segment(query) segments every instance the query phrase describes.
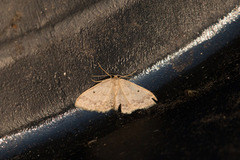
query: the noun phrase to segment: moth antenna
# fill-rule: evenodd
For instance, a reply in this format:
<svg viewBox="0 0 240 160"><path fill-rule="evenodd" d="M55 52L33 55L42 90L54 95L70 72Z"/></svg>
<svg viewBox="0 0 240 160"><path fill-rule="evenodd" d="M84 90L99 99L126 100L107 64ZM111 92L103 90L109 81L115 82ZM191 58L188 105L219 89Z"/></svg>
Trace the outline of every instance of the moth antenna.
<svg viewBox="0 0 240 160"><path fill-rule="evenodd" d="M106 74L112 78L112 77L107 71L103 69L99 63L98 64L101 70L103 70Z"/></svg>
<svg viewBox="0 0 240 160"><path fill-rule="evenodd" d="M92 75L92 77L105 77L109 75L107 75Z"/></svg>
<svg viewBox="0 0 240 160"><path fill-rule="evenodd" d="M121 76L119 77L123 78L122 77L126 78L130 78L128 77L131 76L135 73L136 73L137 70L135 70L135 71L127 75Z"/></svg>

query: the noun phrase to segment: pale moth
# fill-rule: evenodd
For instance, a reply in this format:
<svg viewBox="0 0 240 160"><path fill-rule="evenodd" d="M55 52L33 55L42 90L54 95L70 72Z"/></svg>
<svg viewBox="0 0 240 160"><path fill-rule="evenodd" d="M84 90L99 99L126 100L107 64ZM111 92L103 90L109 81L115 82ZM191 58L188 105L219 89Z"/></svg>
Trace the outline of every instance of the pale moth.
<svg viewBox="0 0 240 160"><path fill-rule="evenodd" d="M131 75L122 76L116 75L112 76L99 65L99 66L110 78L103 80L99 83L82 93L77 99L75 103L75 106L84 110L102 112L106 112L112 109L117 110L121 107L121 112L126 114L130 114L137 109L141 109L148 108L156 104L157 99L153 93L146 89L129 81L121 78L126 78ZM98 82L100 81L95 81Z"/></svg>

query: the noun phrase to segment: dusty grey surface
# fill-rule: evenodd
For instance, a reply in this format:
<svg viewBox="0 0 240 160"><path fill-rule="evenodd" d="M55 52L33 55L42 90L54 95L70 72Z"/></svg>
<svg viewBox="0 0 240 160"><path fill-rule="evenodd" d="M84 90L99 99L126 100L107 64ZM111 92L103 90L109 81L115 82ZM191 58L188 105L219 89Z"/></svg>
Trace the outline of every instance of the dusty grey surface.
<svg viewBox="0 0 240 160"><path fill-rule="evenodd" d="M179 2L161 1L111 1L66 1L62 2L40 1L35 2L31 1L21 1L21 3L15 1L1 2L1 24L0 29L1 33L0 56L1 60L0 81L1 86L0 90L0 112L2 119L0 122L0 135L2 136L42 118L60 112L73 102L78 95L84 90L93 85L89 78L92 74L98 74L96 62L100 62L109 72L120 74L124 74L129 73L136 69L141 71L169 53L181 47L199 34L203 29L216 21L231 10L239 1L206 1L200 1L196 3L192 1Z"/></svg>

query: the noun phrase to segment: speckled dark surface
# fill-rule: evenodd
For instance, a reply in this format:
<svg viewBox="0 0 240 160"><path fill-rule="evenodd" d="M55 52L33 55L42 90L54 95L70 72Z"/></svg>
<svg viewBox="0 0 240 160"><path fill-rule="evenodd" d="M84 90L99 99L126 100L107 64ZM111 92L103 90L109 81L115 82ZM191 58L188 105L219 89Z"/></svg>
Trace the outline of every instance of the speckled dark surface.
<svg viewBox="0 0 240 160"><path fill-rule="evenodd" d="M240 5L237 0L223 2L216 0L210 2L202 0L197 3L190 1L179 2L161 1L87 1L68 1L62 2L42 1L36 2L27 0L20 3L15 1L0 2L1 11L0 40L0 138L14 134L41 124L46 127L48 121L62 115L70 110L74 109L73 105L76 98L80 93L94 84L90 79L92 74L100 74L101 72L97 66L98 61L111 73L120 74L126 74L138 69L137 74L184 46L199 36L202 31L230 12L236 5ZM56 126L52 125L51 132L47 129L40 130L38 126L34 132L30 131L28 137L35 137L25 141L23 136L13 140L17 142L22 141L21 145L17 143L12 148L7 146L0 148L0 158L21 159L237 159L240 155L240 56L240 48L239 29L226 28L223 36L218 37L221 43L214 40L204 46L213 52L210 57L195 66L189 67L190 60L184 57L171 67L177 73L170 81L163 84L156 77L154 81L147 81L151 75L145 75L146 81L140 82L153 91L159 100L158 104L152 108L135 112L129 116L114 112L107 114L101 114L80 112L61 119L63 123L56 123ZM161 77L171 77L172 71L165 70L167 75L157 75ZM39 139L45 134L45 140ZM197 57L190 57L193 61Z"/></svg>

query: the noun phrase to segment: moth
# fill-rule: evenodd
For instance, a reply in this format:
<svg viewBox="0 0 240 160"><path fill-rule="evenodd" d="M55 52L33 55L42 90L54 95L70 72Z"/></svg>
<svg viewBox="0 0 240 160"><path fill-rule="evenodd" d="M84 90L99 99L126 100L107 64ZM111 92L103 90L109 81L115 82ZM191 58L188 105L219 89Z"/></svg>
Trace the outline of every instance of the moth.
<svg viewBox="0 0 240 160"><path fill-rule="evenodd" d="M90 111L105 112L112 110L110 109L119 110L120 106L121 113L130 114L134 111L140 109L145 109L150 107L156 104L157 99L153 93L146 89L138 85L127 80L123 79L130 75L122 76L116 75L112 76L99 65L99 66L110 78L101 81L97 84L84 92L76 99L75 106L82 109Z"/></svg>

